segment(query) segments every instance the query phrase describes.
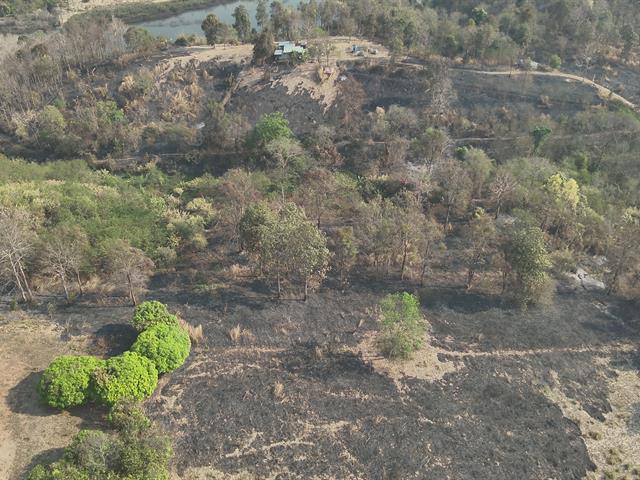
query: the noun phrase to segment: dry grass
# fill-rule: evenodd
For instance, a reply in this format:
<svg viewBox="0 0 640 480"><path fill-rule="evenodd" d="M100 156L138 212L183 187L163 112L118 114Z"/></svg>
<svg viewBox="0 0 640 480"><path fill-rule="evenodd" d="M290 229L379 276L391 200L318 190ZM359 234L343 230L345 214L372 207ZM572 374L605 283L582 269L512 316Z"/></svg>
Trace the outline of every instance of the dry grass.
<svg viewBox="0 0 640 480"><path fill-rule="evenodd" d="M281 401L284 399L285 395L285 389L284 385L280 382L276 382L272 389L272 393L274 397L277 401Z"/></svg>
<svg viewBox="0 0 640 480"><path fill-rule="evenodd" d="M197 345L200 345L204 343L205 339L202 325L193 326L180 318L179 320L181 327L187 331L192 342Z"/></svg>
<svg viewBox="0 0 640 480"><path fill-rule="evenodd" d="M250 343L254 338L253 334L248 330L242 328L239 324L234 327L228 331L229 338L233 343L237 345L241 343Z"/></svg>

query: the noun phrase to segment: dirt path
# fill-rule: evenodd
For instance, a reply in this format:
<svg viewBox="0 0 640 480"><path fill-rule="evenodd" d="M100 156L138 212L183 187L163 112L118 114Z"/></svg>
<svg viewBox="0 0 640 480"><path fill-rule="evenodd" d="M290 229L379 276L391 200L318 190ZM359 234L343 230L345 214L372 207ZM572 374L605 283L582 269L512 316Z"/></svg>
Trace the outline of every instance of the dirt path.
<svg viewBox="0 0 640 480"><path fill-rule="evenodd" d="M582 353L607 354L616 352L625 353L632 352L638 347L632 343L616 342L614 343L591 346L569 347L561 347L537 349L513 350L514 349L503 350L467 352L449 351L442 349L438 350L441 354L458 358L479 357L523 357L550 354L563 354Z"/></svg>
<svg viewBox="0 0 640 480"><path fill-rule="evenodd" d="M563 78L569 81L575 81L593 87L601 98L606 99L619 101L629 108L635 109L636 105L620 95L613 92L609 89L587 78L572 74L560 72L551 72L529 71L516 70L508 71L489 71L457 68L456 70L465 72L491 76L535 76L542 77Z"/></svg>

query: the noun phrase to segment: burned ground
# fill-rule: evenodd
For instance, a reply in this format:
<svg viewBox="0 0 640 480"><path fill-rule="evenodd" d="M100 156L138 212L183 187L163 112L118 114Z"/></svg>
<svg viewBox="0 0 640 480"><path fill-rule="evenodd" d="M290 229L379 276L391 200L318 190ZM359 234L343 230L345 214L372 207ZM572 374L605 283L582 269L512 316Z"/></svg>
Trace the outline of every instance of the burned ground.
<svg viewBox="0 0 640 480"><path fill-rule="evenodd" d="M637 319L629 305L590 293L568 290L560 295L555 306L523 312L494 304L496 299L450 290L449 296L429 290L422 292L423 304L433 327L432 342L439 350L441 359L456 363L455 371L435 380L404 377L401 390L393 380L373 367L369 354L359 350L360 340L372 330L376 290L345 295L324 289L307 302L256 300L228 303L224 293L188 310L194 321L204 323L208 347L197 350L184 368L173 374L149 404L149 412L176 436L177 470L188 478L191 471L207 471L258 478L469 478L582 478L595 467L583 438L586 434L550 397L547 390L558 389L598 424L611 412L610 385L618 376L616 362L627 365L637 340ZM238 324L247 335L235 345L227 331Z"/></svg>

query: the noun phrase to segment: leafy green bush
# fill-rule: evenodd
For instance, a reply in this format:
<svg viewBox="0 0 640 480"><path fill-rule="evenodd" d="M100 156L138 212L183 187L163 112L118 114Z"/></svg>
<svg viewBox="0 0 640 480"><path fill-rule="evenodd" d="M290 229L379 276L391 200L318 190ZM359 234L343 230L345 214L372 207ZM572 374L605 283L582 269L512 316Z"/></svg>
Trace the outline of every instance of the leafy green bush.
<svg viewBox="0 0 640 480"><path fill-rule="evenodd" d="M159 373L167 373L176 369L182 365L188 356L191 348L191 342L188 334L183 328L171 325L163 324L157 324L142 332L132 347L132 351L144 356L153 361L156 366Z"/></svg>
<svg viewBox="0 0 640 480"><path fill-rule="evenodd" d="M168 480L168 465L172 452L169 438L156 427L143 413L141 408L132 402L117 406L109 417L115 430L106 432L91 430L84 430L78 433L66 449L62 459L48 465L37 465L27 477L28 480Z"/></svg>
<svg viewBox="0 0 640 480"><path fill-rule="evenodd" d="M123 400L141 400L150 396L156 388L158 377L158 372L152 361L134 352L126 352L120 356L111 358L106 361L104 366L95 370L92 375L91 392L94 400L105 405L112 406Z"/></svg>
<svg viewBox="0 0 640 480"><path fill-rule="evenodd" d="M388 295L380 302L381 312L381 321L382 325L380 341L380 346L384 355L393 358L410 358L412 354L423 345L425 335L428 329L428 325L421 312L419 302L416 296L406 292Z"/></svg>
<svg viewBox="0 0 640 480"><path fill-rule="evenodd" d="M166 306L160 302L156 301L145 301L136 307L133 318L133 326L139 331L143 331L157 324L164 324L178 326L179 324L177 317L169 312Z"/></svg>
<svg viewBox="0 0 640 480"><path fill-rule="evenodd" d="M91 375L93 371L104 365L104 361L88 356L61 356L53 361L44 372L40 380L39 389L41 396L50 406L58 408L66 408L81 405L88 399L88 395Z"/></svg>

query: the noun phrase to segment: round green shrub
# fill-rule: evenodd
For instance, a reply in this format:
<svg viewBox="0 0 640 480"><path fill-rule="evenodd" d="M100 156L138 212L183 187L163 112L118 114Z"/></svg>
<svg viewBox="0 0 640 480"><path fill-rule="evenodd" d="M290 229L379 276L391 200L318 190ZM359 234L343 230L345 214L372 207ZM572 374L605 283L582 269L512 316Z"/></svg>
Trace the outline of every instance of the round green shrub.
<svg viewBox="0 0 640 480"><path fill-rule="evenodd" d="M104 364L103 360L88 356L61 356L53 361L44 372L39 383L39 390L42 397L48 405L58 408L67 408L82 405L88 398L91 373Z"/></svg>
<svg viewBox="0 0 640 480"><path fill-rule="evenodd" d="M143 331L157 324L165 324L178 326L179 324L177 317L169 312L167 308L163 303L156 301L145 301L136 307L132 322L137 331Z"/></svg>
<svg viewBox="0 0 640 480"><path fill-rule="evenodd" d="M159 373L167 373L176 369L182 365L190 353L191 343L188 333L183 328L171 325L163 324L158 324L142 332L132 347L132 351L137 353L153 361L156 366Z"/></svg>
<svg viewBox="0 0 640 480"><path fill-rule="evenodd" d="M111 358L106 361L104 367L96 369L92 374L91 393L94 400L105 405L112 406L122 400L142 400L150 396L155 389L158 379L158 372L152 361L134 352L126 352L120 356Z"/></svg>

